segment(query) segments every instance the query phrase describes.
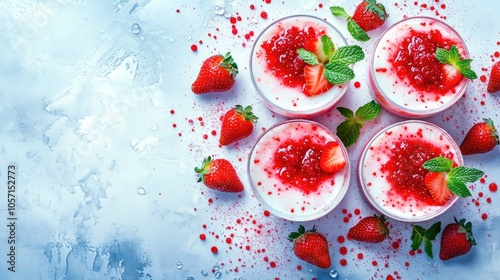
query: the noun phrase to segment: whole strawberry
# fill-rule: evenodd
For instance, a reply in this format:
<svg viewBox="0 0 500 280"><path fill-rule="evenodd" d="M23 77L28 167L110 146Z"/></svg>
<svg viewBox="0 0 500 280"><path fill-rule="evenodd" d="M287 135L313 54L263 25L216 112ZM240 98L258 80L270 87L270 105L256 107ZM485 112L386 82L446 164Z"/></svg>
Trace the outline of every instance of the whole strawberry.
<svg viewBox="0 0 500 280"><path fill-rule="evenodd" d="M351 239L363 242L376 243L383 242L389 234L389 230L385 223L386 220L384 215L379 216L373 215L362 219L354 226L349 230L347 235L348 239Z"/></svg>
<svg viewBox="0 0 500 280"><path fill-rule="evenodd" d="M240 105L236 105L235 107L226 112L222 121L221 131L220 136L219 143L224 146L246 137L250 135L253 131L254 125L257 121L258 117L253 114L251 105L244 108Z"/></svg>
<svg viewBox="0 0 500 280"><path fill-rule="evenodd" d="M321 234L317 232L315 226L311 229L306 231L304 226L300 225L297 232L290 233L288 239L293 242L293 250L295 255L300 259L311 264L324 269L331 267L331 262L328 243L325 237Z"/></svg>
<svg viewBox="0 0 500 280"><path fill-rule="evenodd" d="M244 187L231 163L225 159L213 159L209 156L204 159L202 163L201 168L195 167L195 172L201 175L198 180L198 182L203 182L209 188L223 192L239 192L243 191Z"/></svg>
<svg viewBox="0 0 500 280"><path fill-rule="evenodd" d="M381 26L386 21L387 15L385 8L382 4L376 2L376 0L365 0L359 4L356 8L352 18L364 31L368 31L373 30Z"/></svg>
<svg viewBox="0 0 500 280"><path fill-rule="evenodd" d="M198 75L191 88L195 94L202 94L210 92L219 92L226 91L232 88L235 83L235 78L238 73L238 68L229 51L225 56L221 55L213 55L205 60L202 65Z"/></svg>
<svg viewBox="0 0 500 280"><path fill-rule="evenodd" d="M492 93L500 91L500 61L497 61L497 62L493 64L490 74L489 80L487 86L487 92Z"/></svg>
<svg viewBox="0 0 500 280"><path fill-rule="evenodd" d="M460 145L460 150L463 155L468 155L481 153L485 153L491 151L495 146L499 144L499 137L496 129L492 120L488 118L483 118L484 122L477 123L473 125L466 135L463 141Z"/></svg>
<svg viewBox="0 0 500 280"><path fill-rule="evenodd" d="M465 223L465 219L461 219L459 222L455 217L455 223L448 224L444 229L442 234L441 241L441 246L439 256L440 260L448 260L452 258L466 254L476 243L472 231L472 226L471 222Z"/></svg>

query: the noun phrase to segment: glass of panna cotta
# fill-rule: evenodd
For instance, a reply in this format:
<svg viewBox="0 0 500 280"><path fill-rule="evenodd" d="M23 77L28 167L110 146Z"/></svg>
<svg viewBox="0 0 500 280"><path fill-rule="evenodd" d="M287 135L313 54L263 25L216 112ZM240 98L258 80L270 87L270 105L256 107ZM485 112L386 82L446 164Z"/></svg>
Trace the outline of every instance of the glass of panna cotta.
<svg viewBox="0 0 500 280"><path fill-rule="evenodd" d="M445 204L435 203L429 191L424 184L424 178L429 171L422 167L423 163L430 159L440 156L446 157L454 161L456 165L463 165L463 158L458 146L449 134L441 128L431 123L419 120L408 120L391 125L375 134L368 142L361 154L358 169L360 186L367 201L380 212L393 219L408 222L417 222L429 220L447 211L457 200L459 196L453 195Z"/></svg>
<svg viewBox="0 0 500 280"><path fill-rule="evenodd" d="M436 48L440 48L448 50L455 45L463 59L469 58L467 47L457 31L442 21L427 17L411 17L395 23L383 33L376 43L371 55L369 66L369 79L375 100L386 110L402 117L415 119L427 117L441 112L456 103L465 93L469 80L454 70L450 72L450 68L437 60L435 56Z"/></svg>
<svg viewBox="0 0 500 280"><path fill-rule="evenodd" d="M331 24L317 17L306 15L294 15L277 20L264 29L257 38L252 48L250 60L250 74L254 86L268 108L276 113L289 118L310 118L326 112L334 106L345 93L348 86L348 82L338 85L334 85L325 92L312 96L306 95L303 90L305 85L304 70L306 64L298 55L297 50L304 47L307 42L319 38L323 35L330 37L336 49L342 46L347 46L347 42L341 33Z"/></svg>
<svg viewBox="0 0 500 280"><path fill-rule="evenodd" d="M312 121L299 119L280 122L267 130L261 135L251 151L248 161L248 175L253 193L264 208L276 216L293 221L307 221L319 218L327 214L338 205L346 194L350 181L350 167L348 155L345 147L337 136L324 126ZM338 158L345 160L345 165L336 172L326 172L321 168L319 163L322 151L332 144L338 143Z"/></svg>

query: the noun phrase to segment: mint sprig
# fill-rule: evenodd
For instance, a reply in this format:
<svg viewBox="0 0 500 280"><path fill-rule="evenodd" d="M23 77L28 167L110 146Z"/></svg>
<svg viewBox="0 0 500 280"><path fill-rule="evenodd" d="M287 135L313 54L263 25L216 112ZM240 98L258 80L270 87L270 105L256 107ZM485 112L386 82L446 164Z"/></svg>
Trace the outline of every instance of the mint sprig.
<svg viewBox="0 0 500 280"><path fill-rule="evenodd" d="M357 24L345 10L345 9L339 6L333 6L329 8L334 16L339 16L347 19L347 27L348 31L355 40L363 42L370 40L370 38L366 32Z"/></svg>
<svg viewBox="0 0 500 280"><path fill-rule="evenodd" d="M345 146L348 147L352 145L356 142L359 137L362 126L368 121L375 119L380 113L381 109L380 105L373 100L368 103L360 107L354 113L351 109L343 107L338 107L337 110L347 119L338 125L336 133L337 135Z"/></svg>
<svg viewBox="0 0 500 280"><path fill-rule="evenodd" d="M330 38L326 35L323 35L320 39L322 43L323 52L328 56L325 66L324 76L332 84L342 84L356 77L353 71L348 65L354 64L359 61L363 60L365 56L362 48L356 45L347 46L343 46L337 49L334 49L334 45ZM315 65L321 63L313 52L308 51L301 47L297 52L299 56L306 64Z"/></svg>
<svg viewBox="0 0 500 280"><path fill-rule="evenodd" d="M477 78L477 74L472 70L470 65L473 59L462 59L459 52L458 48L453 44L450 49L451 50L447 50L442 48L436 48L435 56L438 61L444 64L449 64L455 67L461 74L467 78L472 80Z"/></svg>
<svg viewBox="0 0 500 280"><path fill-rule="evenodd" d="M412 251L416 251L420 247L423 242L424 244L424 250L429 257L433 259L432 245L432 241L434 241L437 235L441 230L441 222L436 222L428 229L423 228L422 226L416 225L412 225L412 229L413 227L411 238L412 242L411 247Z"/></svg>
<svg viewBox="0 0 500 280"><path fill-rule="evenodd" d="M452 160L442 156L437 157L426 161L422 166L423 168L428 170L431 172L447 172L446 181L447 185L451 192L461 197L467 197L472 195L470 191L466 185L466 183L472 183L478 180L484 175L483 171L473 168L461 166L453 167L454 162Z"/></svg>

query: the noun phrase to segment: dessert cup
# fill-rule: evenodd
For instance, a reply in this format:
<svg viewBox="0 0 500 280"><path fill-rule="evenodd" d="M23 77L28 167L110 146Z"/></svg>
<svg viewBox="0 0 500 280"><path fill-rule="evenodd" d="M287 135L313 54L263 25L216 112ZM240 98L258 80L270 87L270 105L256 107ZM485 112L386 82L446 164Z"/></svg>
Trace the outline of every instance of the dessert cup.
<svg viewBox="0 0 500 280"><path fill-rule="evenodd" d="M428 117L441 112L456 103L463 95L469 82L468 78L462 77L458 82L448 83L444 77L443 65L434 56L436 47L448 49L454 44L458 49L462 58L468 58L469 54L464 41L454 29L442 21L427 17L410 17L396 23L386 30L377 41L371 54L369 66L369 81L375 99L383 108L392 113L408 119L416 119Z"/></svg>
<svg viewBox="0 0 500 280"><path fill-rule="evenodd" d="M336 48L347 45L345 38L333 25L317 17L306 15L294 15L277 20L264 29L257 38L252 48L250 60L250 72L252 81L255 88L267 107L273 112L289 118L310 118L330 110L346 92L348 83L333 86L330 90L315 96L308 96L303 93L303 80L300 84L302 72L305 65L298 55L296 50L303 47L306 40L316 36L326 35L331 38ZM273 50L279 50L277 55ZM273 59L279 54L279 59ZM289 37L290 33L295 35Z"/></svg>
<svg viewBox="0 0 500 280"><path fill-rule="evenodd" d="M358 169L358 175L361 189L368 202L381 213L396 220L407 222L417 222L429 220L447 211L457 200L458 196L454 195L442 206L437 205L423 183L423 179L428 171L421 167L423 163L429 159L439 156L444 156L451 159L458 165L463 165L463 159L458 146L449 134L441 128L433 124L419 120L408 120L391 125L375 134L368 142L361 154Z"/></svg>
<svg viewBox="0 0 500 280"><path fill-rule="evenodd" d="M264 208L279 217L294 221L307 221L319 218L327 214L338 205L346 193L350 183L350 165L346 149L338 137L327 128L320 124L308 120L298 119L285 121L275 125L262 134L251 151L248 161L248 172L250 184L254 195ZM338 142L346 164L340 171L333 173L325 173L318 167L318 157L322 150L328 142ZM289 164L285 168L281 163L285 161ZM289 162L298 162L295 166Z"/></svg>

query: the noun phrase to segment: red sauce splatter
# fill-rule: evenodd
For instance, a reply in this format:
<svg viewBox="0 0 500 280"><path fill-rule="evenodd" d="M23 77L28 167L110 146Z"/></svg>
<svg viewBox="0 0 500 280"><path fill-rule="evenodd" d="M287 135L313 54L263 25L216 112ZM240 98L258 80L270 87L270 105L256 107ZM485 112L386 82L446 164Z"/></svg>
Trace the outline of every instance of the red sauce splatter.
<svg viewBox="0 0 500 280"><path fill-rule="evenodd" d="M347 248L348 247L343 246L341 248L340 246L339 253L342 255L346 255L348 251Z"/></svg>
<svg viewBox="0 0 500 280"><path fill-rule="evenodd" d="M263 216L269 217L270 216L270 212L267 210L265 210L263 214L265 215Z"/></svg>
<svg viewBox="0 0 500 280"><path fill-rule="evenodd" d="M206 235L202 233L202 234L199 235L200 240L206 240Z"/></svg>
<svg viewBox="0 0 500 280"><path fill-rule="evenodd" d="M192 44L191 47L190 47L193 52L195 52L199 49L198 48L196 44Z"/></svg>
<svg viewBox="0 0 500 280"><path fill-rule="evenodd" d="M276 263L273 261L270 262L270 267L273 268L275 268L276 267Z"/></svg>
<svg viewBox="0 0 500 280"><path fill-rule="evenodd" d="M357 256L357 258L361 260L361 259L365 258L364 257L363 253L358 253Z"/></svg>
<svg viewBox="0 0 500 280"><path fill-rule="evenodd" d="M488 214L484 213L481 215L481 217L484 221L485 220L488 218Z"/></svg>
<svg viewBox="0 0 500 280"><path fill-rule="evenodd" d="M496 192L498 189L498 187L496 183L490 183L489 186L489 190L492 192Z"/></svg>
<svg viewBox="0 0 500 280"><path fill-rule="evenodd" d="M354 82L354 87L356 88L360 88L361 85L359 81L355 81L357 82Z"/></svg>
<svg viewBox="0 0 500 280"><path fill-rule="evenodd" d="M260 14L261 18L263 19L267 19L268 17L268 13L264 11L263 10Z"/></svg>
<svg viewBox="0 0 500 280"><path fill-rule="evenodd" d="M175 114L175 112L173 109L171 110L170 111L171 114Z"/></svg>
<svg viewBox="0 0 500 280"><path fill-rule="evenodd" d="M337 240L339 244L340 243L341 244L345 242L345 237L343 236L338 236Z"/></svg>
<svg viewBox="0 0 500 280"><path fill-rule="evenodd" d="M211 248L211 252L214 254L218 253L218 248L216 246L212 246Z"/></svg>
<svg viewBox="0 0 500 280"><path fill-rule="evenodd" d="M340 261L340 265L345 266L347 265L347 260L345 259L341 259Z"/></svg>
<svg viewBox="0 0 500 280"><path fill-rule="evenodd" d="M480 81L484 83L485 81L486 83L487 77L485 75L481 75L480 77Z"/></svg>

